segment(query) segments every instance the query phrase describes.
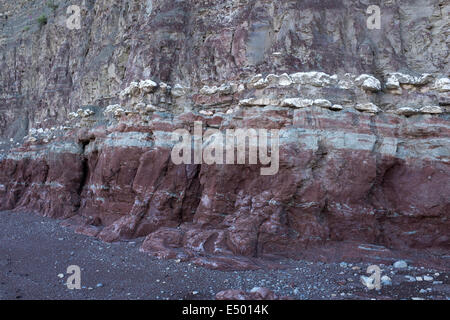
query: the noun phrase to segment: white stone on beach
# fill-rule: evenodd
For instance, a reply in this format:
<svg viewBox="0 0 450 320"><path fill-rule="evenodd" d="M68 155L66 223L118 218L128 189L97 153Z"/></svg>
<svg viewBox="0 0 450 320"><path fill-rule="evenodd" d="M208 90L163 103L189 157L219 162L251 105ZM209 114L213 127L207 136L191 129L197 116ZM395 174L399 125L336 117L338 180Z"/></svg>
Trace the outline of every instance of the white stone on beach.
<svg viewBox="0 0 450 320"><path fill-rule="evenodd" d="M394 268L400 269L407 268L408 265L407 265L406 261L402 260L398 260L400 261L397 261L393 264Z"/></svg>

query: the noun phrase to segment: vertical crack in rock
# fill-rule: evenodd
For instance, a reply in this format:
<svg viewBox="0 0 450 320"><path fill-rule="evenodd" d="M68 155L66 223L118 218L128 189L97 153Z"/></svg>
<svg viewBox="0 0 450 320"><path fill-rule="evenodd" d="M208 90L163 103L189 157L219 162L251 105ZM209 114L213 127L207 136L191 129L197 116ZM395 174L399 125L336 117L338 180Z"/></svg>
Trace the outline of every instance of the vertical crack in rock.
<svg viewBox="0 0 450 320"><path fill-rule="evenodd" d="M190 165L186 167L186 172L190 171L191 173L187 175L188 182L182 199L180 220L180 224L187 222L192 222L194 218L195 213L199 205L203 191L203 188L200 182L201 165ZM193 166L194 170L191 169Z"/></svg>
<svg viewBox="0 0 450 320"><path fill-rule="evenodd" d="M80 154L81 160L80 158L81 166L81 174L79 186L77 192L77 194L81 197L83 191L86 186L87 180L88 182L89 172L89 166L87 157L85 152L86 150L86 146L91 142L89 141L80 141L81 143L81 156Z"/></svg>

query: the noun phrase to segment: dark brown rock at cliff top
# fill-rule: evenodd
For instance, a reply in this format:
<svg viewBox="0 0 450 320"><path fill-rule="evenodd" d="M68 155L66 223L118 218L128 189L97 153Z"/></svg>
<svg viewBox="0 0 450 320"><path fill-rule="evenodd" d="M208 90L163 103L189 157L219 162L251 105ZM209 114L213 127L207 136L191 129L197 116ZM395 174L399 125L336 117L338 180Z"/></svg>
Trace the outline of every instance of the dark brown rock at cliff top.
<svg viewBox="0 0 450 320"><path fill-rule="evenodd" d="M67 220L65 224L74 225L77 231L109 242L146 236L141 250L163 258L190 259L209 268L258 268L255 258L279 256L312 257L308 250L319 250L321 258L340 259L329 247L341 248L340 256L363 258L370 253L390 259L390 250L433 249L448 257L450 246L450 136L449 109L450 94L448 1L373 1L381 10L381 29L368 29L367 1L159 1L89 1L69 3L81 7L81 30L66 28L67 1L55 1L58 7L49 7L45 1L0 1L0 210L31 210L42 215ZM173 164L171 133L178 128L193 131L194 121L202 121L204 130L214 128L223 133L228 129L251 128L280 130L279 170L276 175L261 176L262 165L239 165ZM37 22L42 14L47 17L47 24Z"/></svg>

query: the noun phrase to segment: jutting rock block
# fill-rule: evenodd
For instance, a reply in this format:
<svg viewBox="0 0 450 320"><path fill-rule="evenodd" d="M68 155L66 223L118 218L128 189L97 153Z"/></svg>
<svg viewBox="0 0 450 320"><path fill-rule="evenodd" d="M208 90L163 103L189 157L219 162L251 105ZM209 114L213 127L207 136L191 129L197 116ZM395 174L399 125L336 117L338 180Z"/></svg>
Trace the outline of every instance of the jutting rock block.
<svg viewBox="0 0 450 320"><path fill-rule="evenodd" d="M211 268L258 269L254 257L305 257L311 248L313 257L340 259L338 255L363 258L370 253L384 257L392 250L412 249L449 250L450 210L450 138L449 113L450 95L446 14L450 4L439 0L396 1L383 4L380 29L368 29L360 1L210 1L155 1L152 10L118 1L116 10L110 10L109 2L95 2L93 9L84 11L82 30L76 31L63 27L51 16L45 26L24 32L18 17L25 16L20 2L2 1L9 18L0 20L0 55L2 59L0 90L0 210L27 210L51 217L64 219L79 232L107 241L145 237L141 250L159 257L186 260ZM212 130L218 135L240 128L279 130L279 172L270 176L260 176L264 164L214 165L199 163L175 165L171 158L173 131L180 129L193 133L195 122L202 122L205 133ZM202 148L213 139L201 139ZM235 294L224 292L224 298Z"/></svg>

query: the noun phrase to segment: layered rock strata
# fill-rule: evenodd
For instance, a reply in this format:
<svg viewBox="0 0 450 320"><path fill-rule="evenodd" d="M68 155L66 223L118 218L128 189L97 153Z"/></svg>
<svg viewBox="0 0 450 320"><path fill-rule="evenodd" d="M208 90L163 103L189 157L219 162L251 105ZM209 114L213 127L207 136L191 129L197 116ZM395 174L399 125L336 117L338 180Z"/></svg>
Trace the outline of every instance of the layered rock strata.
<svg viewBox="0 0 450 320"><path fill-rule="evenodd" d="M2 37L0 52L2 59L0 118L2 149L0 156L0 210L28 210L76 225L76 231L108 241L146 237L141 249L162 258L189 259L208 267L254 268L258 264L250 259L278 256L300 257L307 249L325 247L332 243L357 243L370 248L450 250L450 150L448 44L443 37L449 26L443 16L450 5L438 0L410 4L391 3L381 7L386 14L382 28L390 27L390 34L366 29L365 5L358 1L318 2L229 1L204 5L191 1L152 1L113 6L105 1L85 1L83 30L71 31L58 24L64 2L44 26L30 26L30 36L14 34L26 12L41 8L39 2L21 7L4 4L9 18L1 17ZM193 131L194 122L202 122L204 131L247 128L280 130L279 170L276 175L261 176L261 164L219 165L195 164L175 165L171 158L173 132L178 129ZM41 68L33 57L38 39L48 39L42 51ZM427 40L418 36L427 29ZM94 31L88 36L82 33L90 28Z"/></svg>

